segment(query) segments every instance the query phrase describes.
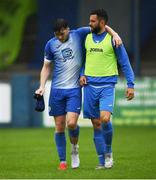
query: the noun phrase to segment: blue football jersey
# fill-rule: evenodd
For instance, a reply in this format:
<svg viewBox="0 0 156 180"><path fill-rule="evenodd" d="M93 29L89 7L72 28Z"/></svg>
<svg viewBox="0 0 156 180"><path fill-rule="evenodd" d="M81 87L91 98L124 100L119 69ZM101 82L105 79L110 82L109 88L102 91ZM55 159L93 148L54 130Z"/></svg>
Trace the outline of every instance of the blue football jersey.
<svg viewBox="0 0 156 180"><path fill-rule="evenodd" d="M88 27L84 27L76 30L73 30L69 32L69 37L67 41L63 43L59 41L56 37L53 38L48 41L45 47L45 60L47 60L51 61L54 65L53 73L52 78L52 88L63 89L65 89L76 88L80 86L79 83L80 68L81 68L83 56L82 58L83 50L83 48L82 48L86 35L90 32L90 28Z"/></svg>

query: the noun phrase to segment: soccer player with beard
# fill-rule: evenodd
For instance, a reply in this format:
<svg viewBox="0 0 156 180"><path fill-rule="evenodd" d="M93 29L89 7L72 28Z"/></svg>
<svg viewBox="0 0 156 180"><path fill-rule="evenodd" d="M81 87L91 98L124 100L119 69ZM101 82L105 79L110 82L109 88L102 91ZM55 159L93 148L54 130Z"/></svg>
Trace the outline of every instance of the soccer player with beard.
<svg viewBox="0 0 156 180"><path fill-rule="evenodd" d="M84 73L82 70L82 75L80 79L80 83L84 88L84 118L91 119L93 125L94 131L94 141L97 153L99 160L99 164L96 169L109 168L113 167L112 144L112 139L113 131L111 119L111 115L113 111L115 92L115 84L117 83L118 75L118 67L117 63L121 66L121 70L122 70L126 78L127 82L127 87L126 94L127 100L133 99L134 95L134 74L130 64L128 56L123 44L116 48L113 44L111 36L107 33L105 28L108 21L108 17L107 12L103 9L97 9L90 13L90 25L92 33L88 34L85 41L86 57L86 61L84 67Z"/></svg>

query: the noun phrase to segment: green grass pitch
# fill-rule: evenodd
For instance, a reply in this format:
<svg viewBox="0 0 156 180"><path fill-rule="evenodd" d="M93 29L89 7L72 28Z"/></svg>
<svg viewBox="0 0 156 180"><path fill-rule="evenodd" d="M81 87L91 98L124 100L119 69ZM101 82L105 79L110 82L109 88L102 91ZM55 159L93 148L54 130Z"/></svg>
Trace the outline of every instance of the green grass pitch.
<svg viewBox="0 0 156 180"><path fill-rule="evenodd" d="M114 159L115 163L113 168L111 169L96 170L94 169L98 162L92 138L92 128L81 128L79 146L81 165L79 169L72 170L70 167L70 145L68 137L67 139L67 160L69 168L63 172L58 171L57 168L59 162L54 141L54 129L47 128L39 129L0 129L0 178L37 178L72 179L92 179L125 178L142 178L140 179L149 178L156 178L156 127L114 127L114 139L113 143Z"/></svg>

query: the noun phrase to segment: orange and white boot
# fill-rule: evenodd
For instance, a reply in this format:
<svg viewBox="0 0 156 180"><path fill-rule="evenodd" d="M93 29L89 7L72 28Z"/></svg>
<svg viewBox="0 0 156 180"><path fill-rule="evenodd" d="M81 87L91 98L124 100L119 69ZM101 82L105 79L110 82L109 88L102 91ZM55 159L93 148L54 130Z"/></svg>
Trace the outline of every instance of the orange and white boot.
<svg viewBox="0 0 156 180"><path fill-rule="evenodd" d="M65 162L60 162L58 169L59 170L63 170L63 171L67 169L67 163Z"/></svg>

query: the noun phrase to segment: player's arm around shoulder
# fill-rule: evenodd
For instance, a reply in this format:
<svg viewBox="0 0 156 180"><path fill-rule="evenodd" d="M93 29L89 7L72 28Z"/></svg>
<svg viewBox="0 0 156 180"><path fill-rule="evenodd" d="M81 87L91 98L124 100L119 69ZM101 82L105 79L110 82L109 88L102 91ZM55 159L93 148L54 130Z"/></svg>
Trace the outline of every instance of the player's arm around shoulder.
<svg viewBox="0 0 156 180"><path fill-rule="evenodd" d="M79 37L83 38L88 34L92 31L91 30L90 27L81 27L77 29L76 28L76 32L81 36Z"/></svg>
<svg viewBox="0 0 156 180"><path fill-rule="evenodd" d="M107 25L105 25L105 28L108 33L112 36L113 44L115 47L119 47L122 43L122 39L121 38L118 34L118 33L113 30L112 28Z"/></svg>
<svg viewBox="0 0 156 180"><path fill-rule="evenodd" d="M51 62L49 60L45 59L44 61L40 75L40 87L34 92L37 94L43 95L45 91L45 85L47 81L51 71Z"/></svg>

